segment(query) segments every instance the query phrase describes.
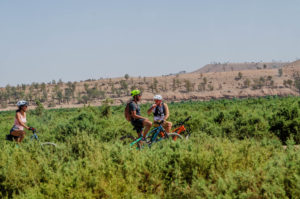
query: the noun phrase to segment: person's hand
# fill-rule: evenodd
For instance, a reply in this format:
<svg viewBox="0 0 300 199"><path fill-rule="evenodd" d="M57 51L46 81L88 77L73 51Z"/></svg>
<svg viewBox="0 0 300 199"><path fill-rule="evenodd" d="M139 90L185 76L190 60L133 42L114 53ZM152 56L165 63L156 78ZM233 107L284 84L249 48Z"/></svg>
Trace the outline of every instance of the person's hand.
<svg viewBox="0 0 300 199"><path fill-rule="evenodd" d="M157 107L157 104L153 104L152 107L153 108Z"/></svg>
<svg viewBox="0 0 300 199"><path fill-rule="evenodd" d="M28 127L30 128L27 130L31 130L33 133L36 132L36 129L32 127Z"/></svg>

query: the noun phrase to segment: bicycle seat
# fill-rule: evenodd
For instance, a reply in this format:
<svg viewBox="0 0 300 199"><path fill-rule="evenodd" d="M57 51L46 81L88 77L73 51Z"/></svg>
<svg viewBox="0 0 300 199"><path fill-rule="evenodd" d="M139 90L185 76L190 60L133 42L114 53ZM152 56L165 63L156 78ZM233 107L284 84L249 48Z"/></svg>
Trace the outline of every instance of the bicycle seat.
<svg viewBox="0 0 300 199"><path fill-rule="evenodd" d="M157 127L164 123L164 120L160 120L158 121L154 121L154 127Z"/></svg>

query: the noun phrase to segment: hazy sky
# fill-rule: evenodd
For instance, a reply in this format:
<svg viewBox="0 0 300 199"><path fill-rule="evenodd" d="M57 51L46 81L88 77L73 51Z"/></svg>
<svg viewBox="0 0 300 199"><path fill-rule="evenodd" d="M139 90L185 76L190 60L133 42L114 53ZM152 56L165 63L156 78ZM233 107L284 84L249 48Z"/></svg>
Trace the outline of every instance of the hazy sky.
<svg viewBox="0 0 300 199"><path fill-rule="evenodd" d="M110 77L123 76L127 73L131 76L154 76L178 72L182 70L191 71L195 70L210 62L216 62L273 61L293 61L300 57L300 1L296 0L182 0L105 0L50 0L46 1L38 0L0 0L0 86L37 82L47 82L60 79L64 81L84 80L90 78Z"/></svg>

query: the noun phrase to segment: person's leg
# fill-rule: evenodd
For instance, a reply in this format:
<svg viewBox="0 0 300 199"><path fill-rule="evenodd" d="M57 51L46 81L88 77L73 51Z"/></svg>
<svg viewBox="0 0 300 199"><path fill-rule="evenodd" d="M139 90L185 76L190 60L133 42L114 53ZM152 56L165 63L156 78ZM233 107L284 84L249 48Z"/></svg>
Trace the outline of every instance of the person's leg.
<svg viewBox="0 0 300 199"><path fill-rule="evenodd" d="M11 134L12 135L16 137L18 137L16 141L18 142L22 142L23 138L24 140L25 135L25 131L19 130L15 130L17 131L12 131Z"/></svg>
<svg viewBox="0 0 300 199"><path fill-rule="evenodd" d="M152 125L152 122L147 119L143 121L144 130L143 137L147 137L146 136Z"/></svg>
<svg viewBox="0 0 300 199"><path fill-rule="evenodd" d="M163 126L167 133L170 133L171 132L172 124L171 122L165 121L162 126Z"/></svg>

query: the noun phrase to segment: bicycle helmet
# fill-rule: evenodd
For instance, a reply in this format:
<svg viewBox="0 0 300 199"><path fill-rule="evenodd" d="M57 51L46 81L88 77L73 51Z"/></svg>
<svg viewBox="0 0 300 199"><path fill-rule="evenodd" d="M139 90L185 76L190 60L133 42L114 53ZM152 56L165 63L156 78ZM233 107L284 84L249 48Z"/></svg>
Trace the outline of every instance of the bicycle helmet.
<svg viewBox="0 0 300 199"><path fill-rule="evenodd" d="M24 100L19 101L17 103L18 108L19 107L27 105L28 107L28 102Z"/></svg>
<svg viewBox="0 0 300 199"><path fill-rule="evenodd" d="M163 99L161 95L155 95L154 98L154 100L162 100Z"/></svg>
<svg viewBox="0 0 300 199"><path fill-rule="evenodd" d="M134 90L132 91L131 92L131 96L133 97L141 94L141 91L139 90Z"/></svg>

